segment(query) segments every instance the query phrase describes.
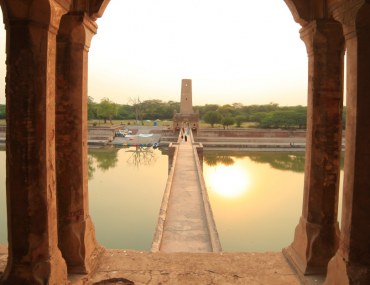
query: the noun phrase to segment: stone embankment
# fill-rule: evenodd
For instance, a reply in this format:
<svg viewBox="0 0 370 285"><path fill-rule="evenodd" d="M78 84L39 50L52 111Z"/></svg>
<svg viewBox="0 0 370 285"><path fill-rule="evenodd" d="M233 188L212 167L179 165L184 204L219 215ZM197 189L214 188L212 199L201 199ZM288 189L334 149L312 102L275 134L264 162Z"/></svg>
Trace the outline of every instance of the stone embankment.
<svg viewBox="0 0 370 285"><path fill-rule="evenodd" d="M227 149L231 148L240 150L263 151L304 151L305 147L305 138L306 132L303 130L289 130L241 129L230 129L226 130L220 129L210 129L206 128L194 133L194 140L203 144L205 149L213 148L222 149ZM154 126L115 125L108 127L88 127L88 142L89 146L97 146L99 147L111 144L115 138L115 133L119 130L125 129L130 131L133 135L142 134L155 134L155 140L160 142L160 146L167 146L172 142L176 142L177 138L177 134L167 127ZM0 144L5 142L5 127L0 128ZM344 148L345 140L343 135L342 147Z"/></svg>
<svg viewBox="0 0 370 285"><path fill-rule="evenodd" d="M284 150L296 150L303 151L305 147L305 131L277 130L251 129L230 129L226 130L208 129L202 129L195 135L195 140L202 143L205 148L236 148L242 150L271 150L275 151Z"/></svg>

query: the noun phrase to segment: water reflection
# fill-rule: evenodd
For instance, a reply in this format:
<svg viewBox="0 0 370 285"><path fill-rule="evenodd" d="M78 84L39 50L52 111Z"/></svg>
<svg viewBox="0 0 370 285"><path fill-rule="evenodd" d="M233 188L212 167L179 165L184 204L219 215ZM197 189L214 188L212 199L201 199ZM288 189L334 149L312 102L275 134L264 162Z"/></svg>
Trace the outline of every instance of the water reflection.
<svg viewBox="0 0 370 285"><path fill-rule="evenodd" d="M234 164L234 161L232 157L223 153L213 152L207 153L207 151L204 155L204 161L207 165L211 166L215 166L219 164L227 165L231 165Z"/></svg>
<svg viewBox="0 0 370 285"><path fill-rule="evenodd" d="M236 158L248 157L252 160L258 163L267 163L272 167L276 169L283 170L288 170L296 172L304 172L305 152L295 152L291 153L287 152L259 152L255 153L245 152L219 151L215 151L209 151L205 152L204 156L204 160L207 165L212 166L216 166L217 164L230 165L234 164Z"/></svg>
<svg viewBox="0 0 370 285"><path fill-rule="evenodd" d="M134 148L130 148L130 149L125 152L127 152L131 153L130 157L127 160L129 164L138 168L141 166L148 166L153 164L156 160L156 156L154 153L154 149L150 147L144 147L138 146Z"/></svg>
<svg viewBox="0 0 370 285"><path fill-rule="evenodd" d="M223 249L227 251L278 251L291 243L302 209L304 153L254 153L226 151L204 151L204 175L212 208ZM161 201L167 179L168 159L166 149L154 150L127 148L109 148L107 149L89 149L89 204L99 242L107 248L127 248L139 250L149 250L154 233ZM7 243L6 234L5 175L0 175L0 243ZM5 151L0 150L0 174L5 173Z"/></svg>
<svg viewBox="0 0 370 285"><path fill-rule="evenodd" d="M265 153L253 154L249 155L250 159L256 162L261 163L267 163L272 167L276 169L283 170L287 170L297 172L304 172L305 156L305 152L295 152L293 153L275 153L273 154L269 153Z"/></svg>
<svg viewBox="0 0 370 285"><path fill-rule="evenodd" d="M93 179L89 180L89 194L90 212L94 222L97 238L101 244L108 248L124 248L140 250L149 250L150 248L156 225L160 206L167 179L167 169L168 158L158 150L131 147L127 148L99 149L101 150L90 149L89 154L93 159L92 168L95 168ZM111 167L107 168L101 168L102 162L112 161L115 163L110 163ZM108 158L103 158L104 152Z"/></svg>
<svg viewBox="0 0 370 285"><path fill-rule="evenodd" d="M234 165L234 159L230 158L233 163L232 165L229 164L217 165L213 167L209 171L205 172L205 179L208 183L208 188L216 193L221 196L227 198L237 198L243 195L247 192L250 185L250 177L247 170L242 167L238 164Z"/></svg>
<svg viewBox="0 0 370 285"><path fill-rule="evenodd" d="M88 180L89 180L93 179L93 175L96 169L94 165L94 160L93 156L89 155L88 156Z"/></svg>
<svg viewBox="0 0 370 285"><path fill-rule="evenodd" d="M212 166L204 164L204 174L210 200L223 250L228 251L279 251L284 247L290 244L294 235L294 230L300 218L303 192L303 174L292 171L282 171L272 167L267 163L257 163L252 158L250 153L229 153L230 157L234 160L234 164L230 166L222 165ZM274 161L274 154L272 154L271 161ZM219 167L223 171L216 171Z"/></svg>
<svg viewBox="0 0 370 285"><path fill-rule="evenodd" d="M103 148L89 149L88 162L88 174L89 180L93 179L96 168L100 169L104 172L111 168L115 168L117 164L118 160L117 154L119 150L126 152L130 154L127 159L128 165L134 166L138 168L141 166L148 166L156 162L156 156L153 148L137 146L138 147L122 148L109 147Z"/></svg>
<svg viewBox="0 0 370 285"><path fill-rule="evenodd" d="M266 152L251 153L232 151L205 151L204 156L204 175L211 204L222 246L224 251L279 251L292 242L295 228L298 223L302 208L305 154L301 152L288 153ZM223 164L221 159L217 158L226 156L233 161L232 165ZM341 172L340 189L342 189L343 177L343 172ZM339 217L341 205L341 194L339 200ZM343 169L343 157L340 168Z"/></svg>
<svg viewBox="0 0 370 285"><path fill-rule="evenodd" d="M96 164L96 165L100 170L105 171L116 166L118 159L117 157L118 149L117 149L113 147L109 147L107 148L103 148L89 149L89 155L95 160ZM91 166L91 170L95 167ZM92 163L91 159L89 163Z"/></svg>
<svg viewBox="0 0 370 285"><path fill-rule="evenodd" d="M300 173L304 173L305 157L305 152L248 152L232 151L228 150L226 151L222 151L212 150L204 153L204 162L209 166L215 166L219 164L227 165L231 165L235 163L235 159L246 157L248 157L252 160L257 163L269 164L274 169L291 171ZM344 153L342 152L340 163L340 169L343 170L344 166Z"/></svg>

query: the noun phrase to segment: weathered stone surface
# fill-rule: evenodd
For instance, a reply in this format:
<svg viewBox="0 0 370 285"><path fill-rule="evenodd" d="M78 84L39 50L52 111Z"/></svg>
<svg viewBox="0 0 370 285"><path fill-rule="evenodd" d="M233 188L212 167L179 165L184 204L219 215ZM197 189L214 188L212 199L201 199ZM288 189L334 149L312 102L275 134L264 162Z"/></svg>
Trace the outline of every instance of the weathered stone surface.
<svg viewBox="0 0 370 285"><path fill-rule="evenodd" d="M60 28L57 39L57 74L56 119L56 142L57 176L58 212L59 226L59 245L70 273L86 273L91 271L94 266L94 256L98 255L99 247L95 239L95 230L88 211L88 181L87 158L87 102L88 52L92 36L96 33L97 25L82 12L76 12L71 14L67 14L62 17Z"/></svg>
<svg viewBox="0 0 370 285"><path fill-rule="evenodd" d="M303 208L301 217L295 231L294 241L285 254L298 269L305 274L318 274L326 272L328 262L335 253L338 247L339 229L337 220L338 204L338 191L339 187L342 128L343 85L342 81L344 48L344 39L341 25L337 22L330 20L317 20L308 25L301 30L301 36L306 44L308 55L308 96L307 119L306 151Z"/></svg>
<svg viewBox="0 0 370 285"><path fill-rule="evenodd" d="M300 284L311 285L321 285L323 281L319 276L309 277L300 276L304 279L300 282L294 272L283 257L281 253L268 252L264 253L198 253L154 253L134 251L118 250L106 250L95 271L87 275L69 275L69 281L71 285L121 284L150 284L154 285L163 284L212 284L216 285L233 284L296 285ZM0 273L5 265L1 263L2 257L6 258L6 247L0 245Z"/></svg>
<svg viewBox="0 0 370 285"><path fill-rule="evenodd" d="M343 190L343 202L341 232L339 249L334 257L329 263L327 280L325 284L329 285L346 284L351 284L361 285L370 284L370 181L369 177L370 161L370 134L369 130L370 124L369 110L370 106L370 65L366 63L370 62L370 4L366 1L359 1L356 5L352 3L348 3L351 13L343 11L346 27L347 69L347 123L346 130L348 139L346 145Z"/></svg>
<svg viewBox="0 0 370 285"><path fill-rule="evenodd" d="M132 251L116 250L108 250L104 255L100 262L99 268L88 281L93 283L114 278L123 278L132 281L135 285L152 284L169 284L173 285L180 284L218 284L223 285L230 284L245 284L252 285L256 284L283 285L298 285L300 282L289 267L281 253L204 253L200 254L192 253L153 253Z"/></svg>
<svg viewBox="0 0 370 285"><path fill-rule="evenodd" d="M9 248L9 257L7 267L2 278L3 284L37 284L49 282L53 284L62 284L66 283L67 273L66 266L58 247L57 224L55 156L55 72L56 50L56 33L62 13L67 11L56 1L35 1L26 2L14 1L1 1L2 8L8 13L4 13L4 20L7 32L7 69L6 86L7 130L6 166L7 176L6 183Z"/></svg>

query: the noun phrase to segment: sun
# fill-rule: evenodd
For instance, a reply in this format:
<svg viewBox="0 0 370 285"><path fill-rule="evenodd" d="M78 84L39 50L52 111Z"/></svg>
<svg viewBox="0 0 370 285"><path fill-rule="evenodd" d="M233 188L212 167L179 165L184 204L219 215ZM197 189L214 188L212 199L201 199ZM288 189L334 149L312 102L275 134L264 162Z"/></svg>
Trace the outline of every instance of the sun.
<svg viewBox="0 0 370 285"><path fill-rule="evenodd" d="M221 165L217 166L208 172L206 176L207 183L209 186L209 190L215 192L219 195L226 198L235 198L241 196L247 192L250 185L250 179L248 173L244 170L246 169L234 164L230 166Z"/></svg>

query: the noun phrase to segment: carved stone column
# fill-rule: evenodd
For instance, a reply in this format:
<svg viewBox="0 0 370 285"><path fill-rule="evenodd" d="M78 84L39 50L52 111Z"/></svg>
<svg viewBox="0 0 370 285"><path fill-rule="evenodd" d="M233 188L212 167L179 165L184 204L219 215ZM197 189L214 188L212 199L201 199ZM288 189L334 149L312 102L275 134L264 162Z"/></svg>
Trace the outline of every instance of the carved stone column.
<svg viewBox="0 0 370 285"><path fill-rule="evenodd" d="M3 0L1 3L4 14L4 19L7 35L7 52L6 100L7 126L6 163L7 178L6 183L9 253L7 266L0 284L67 284L67 268L58 246L55 171L55 78L56 32L59 25L60 17L66 10L54 1L25 1Z"/></svg>
<svg viewBox="0 0 370 285"><path fill-rule="evenodd" d="M370 164L370 76L370 3L356 9L348 9L349 14L344 14L344 21L347 52L347 97L346 142L344 176L342 217L340 243L336 256L329 262L327 278L325 284L330 285L352 284L361 285L370 284L370 180L369 176Z"/></svg>
<svg viewBox="0 0 370 285"><path fill-rule="evenodd" d="M315 20L301 30L301 37L306 44L308 55L308 96L307 121L306 154L303 204L302 215L295 231L294 241L284 252L293 265L304 275L326 273L327 263L337 250L339 231L337 217L342 130L344 43L343 33L340 23L330 20Z"/></svg>
<svg viewBox="0 0 370 285"><path fill-rule="evenodd" d="M97 29L97 24L82 12L64 15L62 19L57 39L58 46L57 53L57 86L56 125L57 179L59 234L59 243L63 256L66 260L69 273L89 273L95 265L100 248L95 240L95 230L89 214L88 203L88 178L87 147L87 89L88 67L88 52L91 40Z"/></svg>

